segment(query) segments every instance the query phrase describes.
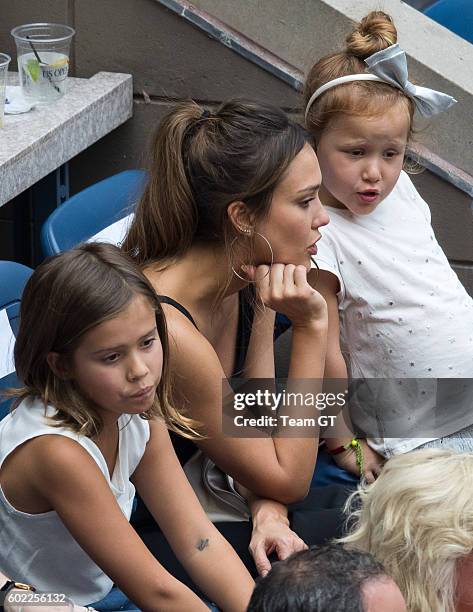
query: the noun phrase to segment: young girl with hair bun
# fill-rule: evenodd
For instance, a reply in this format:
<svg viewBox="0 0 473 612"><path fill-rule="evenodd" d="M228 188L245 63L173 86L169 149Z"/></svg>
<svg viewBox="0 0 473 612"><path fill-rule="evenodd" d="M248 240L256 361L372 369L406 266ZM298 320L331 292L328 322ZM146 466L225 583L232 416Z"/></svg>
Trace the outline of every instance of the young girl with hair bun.
<svg viewBox="0 0 473 612"><path fill-rule="evenodd" d="M392 380L371 385L372 404L365 403L364 407L382 427L369 440L329 439L326 444L339 465L359 476L362 467L368 480L375 479L385 458L425 445L451 445L460 450L472 451L471 405L473 401L471 385L452 384L458 395L451 394L442 404L440 383L424 379L473 377L473 301L451 268L433 232L429 207L416 190L407 174L402 170L406 148L412 135L414 112L429 117L445 110L456 101L448 95L411 84L408 78L405 54L397 43L397 33L392 18L376 10L363 18L348 37L345 50L322 58L311 68L305 84L306 118L307 129L313 134L323 179L319 197L329 212L331 223L324 230L316 258L320 271L317 287L326 298L329 314L328 348L325 369L326 378L347 378L347 372L354 378L388 378Z"/></svg>
<svg viewBox="0 0 473 612"><path fill-rule="evenodd" d="M191 101L172 110L162 121L153 140L150 179L123 246L142 267L160 296L167 317L172 369L175 377L173 400L177 408L201 423L205 436L190 447L175 437L176 450L209 515L244 558L249 544L259 573L266 573L271 566L267 556L272 552L282 559L305 546L303 540L315 544L329 539L337 528L337 511L326 511L342 502L345 493L333 490L310 497L297 512L314 511L314 518L295 525L294 512L288 515L287 504L303 499L309 490L318 448L318 430L310 438L229 436L222 429L222 395L230 395L230 377L274 379L273 333L275 310L286 314L293 326L289 381L300 378L322 378L326 348L327 313L324 298L307 283L307 273L320 236L320 228L329 221L318 197L321 175L309 135L276 107L234 99L210 111ZM248 528L251 513L253 532Z"/></svg>
<svg viewBox="0 0 473 612"><path fill-rule="evenodd" d="M114 245L96 243L81 246L47 260L37 268L26 286L22 300L19 331L15 346L15 366L24 387L16 391L18 400L15 409L0 422L0 570L12 580L31 584L37 589L51 594L50 602L59 604L63 593L81 606L92 605L98 610L209 610L205 603L159 564L129 523L136 488L160 526L178 558L208 598L214 600L222 610L245 611L254 582L231 547L209 521L192 490L173 451L167 428L190 438L197 437L195 422L180 415L171 402L169 359L165 319L154 290L136 266Z"/></svg>

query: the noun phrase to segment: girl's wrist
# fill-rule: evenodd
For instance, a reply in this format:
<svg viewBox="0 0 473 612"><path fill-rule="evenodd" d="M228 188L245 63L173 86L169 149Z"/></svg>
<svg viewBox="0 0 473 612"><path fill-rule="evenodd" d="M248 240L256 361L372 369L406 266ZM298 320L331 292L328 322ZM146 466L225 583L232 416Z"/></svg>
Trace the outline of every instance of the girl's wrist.
<svg viewBox="0 0 473 612"><path fill-rule="evenodd" d="M328 320L326 317L321 319L314 319L298 322L293 320L292 323L293 333L300 331L306 334L308 333L316 335L326 335L328 327Z"/></svg>
<svg viewBox="0 0 473 612"><path fill-rule="evenodd" d="M334 456L335 460L337 456L343 455L344 457L348 453L354 453L355 457L356 464L359 470L361 476L363 476L365 471L364 468L364 455L363 450L362 441L356 437L354 437L345 444L331 449L327 449L330 455Z"/></svg>

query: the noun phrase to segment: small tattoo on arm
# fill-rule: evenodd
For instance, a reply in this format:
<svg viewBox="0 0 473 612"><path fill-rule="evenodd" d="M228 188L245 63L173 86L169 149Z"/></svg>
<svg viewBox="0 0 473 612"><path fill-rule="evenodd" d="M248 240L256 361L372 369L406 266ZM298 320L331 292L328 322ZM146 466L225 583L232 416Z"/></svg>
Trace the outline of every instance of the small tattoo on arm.
<svg viewBox="0 0 473 612"><path fill-rule="evenodd" d="M209 540L208 538L204 540L204 539L199 540L196 547L199 551L202 551L209 546Z"/></svg>

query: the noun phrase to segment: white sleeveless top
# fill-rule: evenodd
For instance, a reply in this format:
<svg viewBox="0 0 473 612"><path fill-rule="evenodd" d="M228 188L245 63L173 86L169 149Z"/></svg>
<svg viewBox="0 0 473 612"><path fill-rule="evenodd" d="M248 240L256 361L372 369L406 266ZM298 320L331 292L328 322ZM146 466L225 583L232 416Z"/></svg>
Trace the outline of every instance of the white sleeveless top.
<svg viewBox="0 0 473 612"><path fill-rule="evenodd" d="M0 571L12 579L32 584L42 591L64 593L80 605L86 605L102 599L113 586L112 580L98 567L75 541L55 511L31 515L17 510L8 502L0 486ZM142 459L149 436L149 423L138 416L123 415L118 418L119 434L119 452L111 480L104 456L92 440L65 428L51 426L47 418L55 413L55 408L48 406L45 416L44 404L39 400L28 399L21 402L17 409L0 421L0 470L7 456L25 441L41 435L62 435L78 442L94 459L109 485L121 510L129 521L136 489L129 479Z"/></svg>
<svg viewBox="0 0 473 612"><path fill-rule="evenodd" d="M429 207L417 191L406 173L402 172L392 193L369 215L354 215L348 210L329 207L330 223L323 229L316 259L320 268L335 274L340 284L338 299L340 322L340 344L352 378L392 380L374 384L374 393L384 395L376 398L377 418L384 420L386 436L369 440L370 445L386 457L411 450L429 440L448 435L472 423L472 385L467 383L464 394L454 403L442 400L444 389L438 390L434 378L451 379L473 379L473 302L451 267L434 234ZM394 438L396 429L395 420L411 424L412 438ZM402 388L393 379L412 379ZM457 388L452 380L452 389Z"/></svg>

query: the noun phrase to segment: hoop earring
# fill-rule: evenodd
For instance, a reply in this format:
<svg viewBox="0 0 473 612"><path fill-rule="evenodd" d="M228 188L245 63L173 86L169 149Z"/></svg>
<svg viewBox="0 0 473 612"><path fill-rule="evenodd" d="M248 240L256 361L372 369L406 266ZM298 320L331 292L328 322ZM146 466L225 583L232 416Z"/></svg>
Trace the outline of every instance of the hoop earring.
<svg viewBox="0 0 473 612"><path fill-rule="evenodd" d="M315 281L313 285L311 286L315 289L316 286L319 278L320 269L316 261L312 255L310 257L311 261L315 267L316 271L317 271Z"/></svg>
<svg viewBox="0 0 473 612"><path fill-rule="evenodd" d="M272 266L274 262L274 255L273 250L269 241L265 236L258 232L253 232L262 238L267 244L271 254L271 262L268 271L263 278L269 275ZM256 283L257 281L247 279L241 276L235 269L233 265L231 267L233 274L243 281L247 283ZM238 239L238 236L235 236L230 245L230 253L232 250L233 246ZM244 229L243 232L247 233Z"/></svg>

